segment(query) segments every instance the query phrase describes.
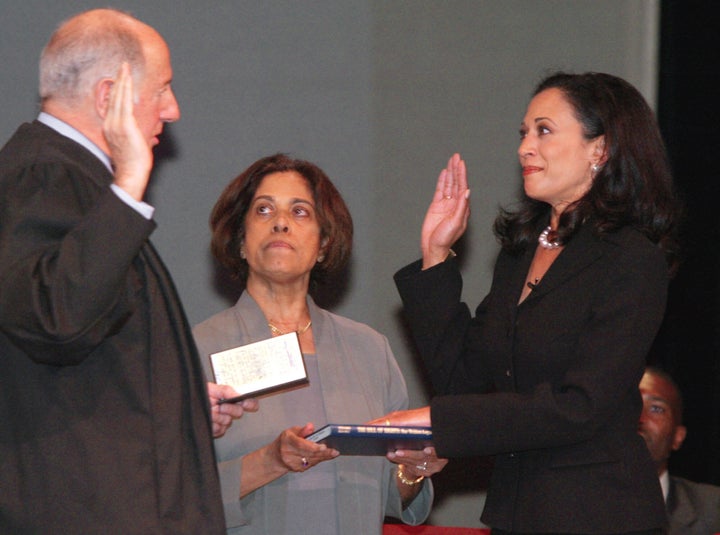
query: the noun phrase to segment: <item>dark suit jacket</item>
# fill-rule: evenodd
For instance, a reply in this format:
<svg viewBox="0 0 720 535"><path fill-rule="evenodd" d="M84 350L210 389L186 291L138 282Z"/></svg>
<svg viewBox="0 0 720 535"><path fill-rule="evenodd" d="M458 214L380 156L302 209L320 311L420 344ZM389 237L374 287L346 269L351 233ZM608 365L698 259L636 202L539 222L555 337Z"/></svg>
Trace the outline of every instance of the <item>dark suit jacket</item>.
<svg viewBox="0 0 720 535"><path fill-rule="evenodd" d="M148 239L155 226L118 199L109 187L112 177L102 163L85 148L38 122L21 126L0 154L0 533L164 533L173 534L224 533L224 520L211 438L211 428L204 378L191 333L171 279Z"/></svg>
<svg viewBox="0 0 720 535"><path fill-rule="evenodd" d="M626 229L600 240L586 227L571 240L527 299L517 305L535 248L518 257L500 252L490 292L472 318L466 305L460 302L462 281L455 259L421 272L419 262L402 269L394 276L403 301L408 323L438 395L431 402L432 431L439 455L447 457L495 454L495 464L482 519L487 525L508 531L529 532L607 533L649 529L663 526L665 516L661 490L646 446L636 430L642 403L637 386L644 370L646 354L662 319L667 291L667 269L662 252L636 231Z"/></svg>
<svg viewBox="0 0 720 535"><path fill-rule="evenodd" d="M670 526L669 535L708 535L720 533L720 487L712 485L694 482L677 477L671 476L667 504L667 508Z"/></svg>

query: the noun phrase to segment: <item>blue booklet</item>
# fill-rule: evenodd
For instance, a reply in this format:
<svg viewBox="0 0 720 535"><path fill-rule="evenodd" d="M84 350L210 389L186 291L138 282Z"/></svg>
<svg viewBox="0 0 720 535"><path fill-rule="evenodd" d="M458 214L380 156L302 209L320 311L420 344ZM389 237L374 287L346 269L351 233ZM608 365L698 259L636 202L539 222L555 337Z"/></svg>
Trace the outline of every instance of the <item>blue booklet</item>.
<svg viewBox="0 0 720 535"><path fill-rule="evenodd" d="M401 449L412 450L419 450L429 446L433 446L431 427L415 427L372 425L351 425L329 424L309 435L306 439L314 442L323 443L330 447L338 450L341 455L354 455L385 456L388 452Z"/></svg>

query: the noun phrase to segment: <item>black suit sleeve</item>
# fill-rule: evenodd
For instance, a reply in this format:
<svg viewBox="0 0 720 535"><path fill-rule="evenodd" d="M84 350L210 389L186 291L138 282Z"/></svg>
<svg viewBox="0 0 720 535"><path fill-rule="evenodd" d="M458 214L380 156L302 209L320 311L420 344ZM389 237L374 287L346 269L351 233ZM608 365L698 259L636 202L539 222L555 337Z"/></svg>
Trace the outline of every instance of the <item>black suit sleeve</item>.
<svg viewBox="0 0 720 535"><path fill-rule="evenodd" d="M143 280L133 280L133 261L155 226L120 200L109 188L100 188L77 167L54 163L24 167L17 175L14 186L6 191L0 236L0 323L8 336L37 362L56 365L77 364L107 337L118 331L133 308L133 288L143 288Z"/></svg>
<svg viewBox="0 0 720 535"><path fill-rule="evenodd" d="M403 303L404 315L420 356L424 363L436 394L440 395L487 391L491 385L481 358L475 354L471 360L464 359L469 354L465 349L466 343L472 343L472 323L481 320L484 309L482 304L478 307L474 320L466 304L461 302L462 280L456 259L452 258L427 270L421 270L421 261L414 262L395 273L394 279Z"/></svg>

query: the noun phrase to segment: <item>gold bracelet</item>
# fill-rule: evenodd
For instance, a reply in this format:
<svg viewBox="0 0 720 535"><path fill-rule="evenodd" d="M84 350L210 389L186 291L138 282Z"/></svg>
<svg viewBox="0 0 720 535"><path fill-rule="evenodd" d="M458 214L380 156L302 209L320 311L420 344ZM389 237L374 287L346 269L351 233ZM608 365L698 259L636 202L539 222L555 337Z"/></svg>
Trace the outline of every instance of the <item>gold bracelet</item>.
<svg viewBox="0 0 720 535"><path fill-rule="evenodd" d="M444 261L446 261L457 256L457 255L452 248L450 248L446 257Z"/></svg>
<svg viewBox="0 0 720 535"><path fill-rule="evenodd" d="M397 472L397 476L403 484L409 486L413 486L421 482L426 476L420 476L413 480L411 479L407 479L404 474L402 469L402 465L398 465Z"/></svg>

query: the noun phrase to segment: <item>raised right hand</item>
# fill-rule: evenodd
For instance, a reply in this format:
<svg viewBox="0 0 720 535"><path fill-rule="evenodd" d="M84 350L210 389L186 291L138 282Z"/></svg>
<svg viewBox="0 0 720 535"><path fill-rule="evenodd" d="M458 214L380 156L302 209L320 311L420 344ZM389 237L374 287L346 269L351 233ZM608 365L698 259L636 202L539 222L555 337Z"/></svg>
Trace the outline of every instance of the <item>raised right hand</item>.
<svg viewBox="0 0 720 535"><path fill-rule="evenodd" d="M152 150L142 133L134 116L133 93L133 81L128 63L123 63L110 92L109 103L103 125L103 132L110 151L110 155L115 171L114 183L128 193L137 201L141 202L148 184L153 163Z"/></svg>
<svg viewBox="0 0 720 535"><path fill-rule="evenodd" d="M445 260L452 246L462 235L467 227L467 223L470 213L469 196L470 192L468 188L465 163L457 152L449 160L446 168L439 175L434 195L423 222L421 234L421 248L423 256L423 270L431 267Z"/></svg>

